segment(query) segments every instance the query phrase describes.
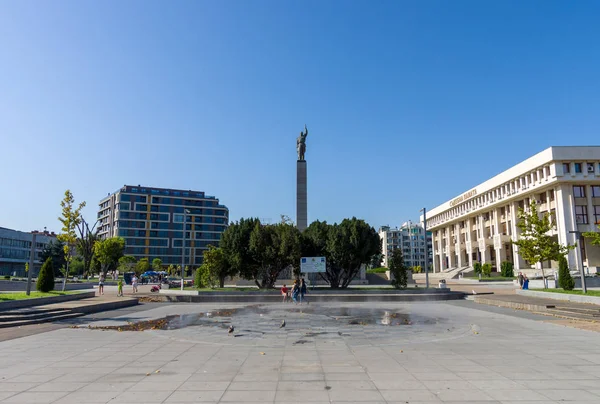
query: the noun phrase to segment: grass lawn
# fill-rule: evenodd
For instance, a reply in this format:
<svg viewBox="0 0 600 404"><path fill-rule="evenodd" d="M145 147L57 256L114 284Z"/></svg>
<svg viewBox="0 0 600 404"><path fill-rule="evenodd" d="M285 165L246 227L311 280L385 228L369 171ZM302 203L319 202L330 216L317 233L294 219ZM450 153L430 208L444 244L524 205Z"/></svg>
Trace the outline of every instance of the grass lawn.
<svg viewBox="0 0 600 404"><path fill-rule="evenodd" d="M571 290L569 291L561 289L532 289L532 290L544 292L558 293L565 294L584 295L582 291L580 290ZM600 297L600 290L590 290L588 289L586 296L593 296Z"/></svg>
<svg viewBox="0 0 600 404"><path fill-rule="evenodd" d="M369 269L365 272L370 273L384 273L389 270L388 268L384 267L377 267L379 268L375 268Z"/></svg>
<svg viewBox="0 0 600 404"><path fill-rule="evenodd" d="M63 292L55 291L44 293L36 291L32 291L28 297L25 292L14 292L0 293L0 301L7 301L28 299L35 298L50 297L76 293L79 291L69 291Z"/></svg>

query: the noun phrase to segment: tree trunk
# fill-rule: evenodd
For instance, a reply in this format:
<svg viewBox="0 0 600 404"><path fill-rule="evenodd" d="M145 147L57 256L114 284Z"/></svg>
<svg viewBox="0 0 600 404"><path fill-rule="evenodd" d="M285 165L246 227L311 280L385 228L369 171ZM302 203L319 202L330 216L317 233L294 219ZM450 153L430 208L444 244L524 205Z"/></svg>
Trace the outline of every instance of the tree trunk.
<svg viewBox="0 0 600 404"><path fill-rule="evenodd" d="M219 286L220 288L224 288L225 277L224 276L220 276L222 277L219 277Z"/></svg>
<svg viewBox="0 0 600 404"><path fill-rule="evenodd" d="M65 292L66 288L66 282L69 272L69 261L67 261L66 265L66 269L65 273L63 273L64 278L63 279L62 292Z"/></svg>
<svg viewBox="0 0 600 404"><path fill-rule="evenodd" d="M543 281L544 289L547 289L547 286L545 274L544 270L543 265L544 264L540 263L540 267L541 267Z"/></svg>

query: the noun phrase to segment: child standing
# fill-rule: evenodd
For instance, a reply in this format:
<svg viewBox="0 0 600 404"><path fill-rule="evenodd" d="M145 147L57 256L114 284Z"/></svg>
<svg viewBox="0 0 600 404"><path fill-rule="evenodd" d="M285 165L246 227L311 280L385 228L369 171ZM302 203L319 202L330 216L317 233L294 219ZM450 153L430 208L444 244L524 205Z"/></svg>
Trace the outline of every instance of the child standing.
<svg viewBox="0 0 600 404"><path fill-rule="evenodd" d="M119 279L118 284L118 291L117 296L123 297L123 280L121 279Z"/></svg>
<svg viewBox="0 0 600 404"><path fill-rule="evenodd" d="M281 293L283 297L283 303L285 303L287 301L288 297L288 289L285 284L284 284L282 288L281 289Z"/></svg>

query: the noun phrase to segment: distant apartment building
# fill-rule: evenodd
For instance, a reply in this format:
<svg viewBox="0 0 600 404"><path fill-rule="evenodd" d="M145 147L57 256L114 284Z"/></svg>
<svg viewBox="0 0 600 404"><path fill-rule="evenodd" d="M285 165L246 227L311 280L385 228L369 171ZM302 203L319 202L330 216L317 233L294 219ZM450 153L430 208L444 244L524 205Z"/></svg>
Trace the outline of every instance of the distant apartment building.
<svg viewBox="0 0 600 404"><path fill-rule="evenodd" d="M534 200L540 213L548 213L556 227L548 233L559 244L577 244L577 248L569 252L567 259L571 269L586 267L591 272L597 272L600 267L600 246L592 245L590 241L582 236L583 232L598 231L597 226L600 222L600 146L562 146L550 147L427 212L427 225L434 235L434 272L462 271L471 269L474 262L489 263L498 271L503 261L513 262L515 270L531 270L533 266L524 260L512 240L520 238L519 219L519 209L528 210ZM543 268L557 268L557 262L543 262Z"/></svg>
<svg viewBox="0 0 600 404"><path fill-rule="evenodd" d="M98 217L99 223L99 235L102 239L118 236L124 238L126 243L125 254L139 258L147 258L151 261L155 258L160 258L165 265L174 264L181 264L183 240L185 235L185 265L199 266L202 262L203 252L210 245L218 245L222 234L228 225L229 212L227 207L220 204L217 198L198 191L170 189L126 185L100 201ZM183 230L185 220L185 233Z"/></svg>
<svg viewBox="0 0 600 404"><path fill-rule="evenodd" d="M389 258L393 250L397 249L401 249L403 254L404 264L408 267L420 266L424 269L426 264L425 247L427 242L428 248L429 261L430 269L432 264L432 236L429 231L425 234L424 227L420 224L415 224L409 221L405 223L399 228L391 228L388 226L382 226L379 230L379 235L382 241L383 266L388 267L389 263Z"/></svg>
<svg viewBox="0 0 600 404"><path fill-rule="evenodd" d="M9 275L26 276L25 264L29 262L31 253L32 233L9 229L0 227L0 275L4 276ZM56 238L56 234L46 231L37 233L34 260L34 264L32 274L37 274L42 264L40 258L42 251L46 245Z"/></svg>

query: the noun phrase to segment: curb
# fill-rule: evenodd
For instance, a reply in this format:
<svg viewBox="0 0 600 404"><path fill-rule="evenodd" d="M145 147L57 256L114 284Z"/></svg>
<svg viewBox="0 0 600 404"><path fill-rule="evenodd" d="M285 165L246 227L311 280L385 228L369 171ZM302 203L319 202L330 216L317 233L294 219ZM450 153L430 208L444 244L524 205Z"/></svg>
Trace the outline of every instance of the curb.
<svg viewBox="0 0 600 404"><path fill-rule="evenodd" d="M600 305L600 297L581 295L577 295L557 293L538 291L522 290L518 290L515 292L519 295L541 298L545 298L562 301L567 301L575 303L582 303L589 304Z"/></svg>
<svg viewBox="0 0 600 404"><path fill-rule="evenodd" d="M93 292L84 292L67 295L53 296L51 297L35 298L19 300L12 301L0 302L0 311L2 311L29 307L46 305L56 303L60 303L69 301L85 299L95 297L96 292L92 291Z"/></svg>

